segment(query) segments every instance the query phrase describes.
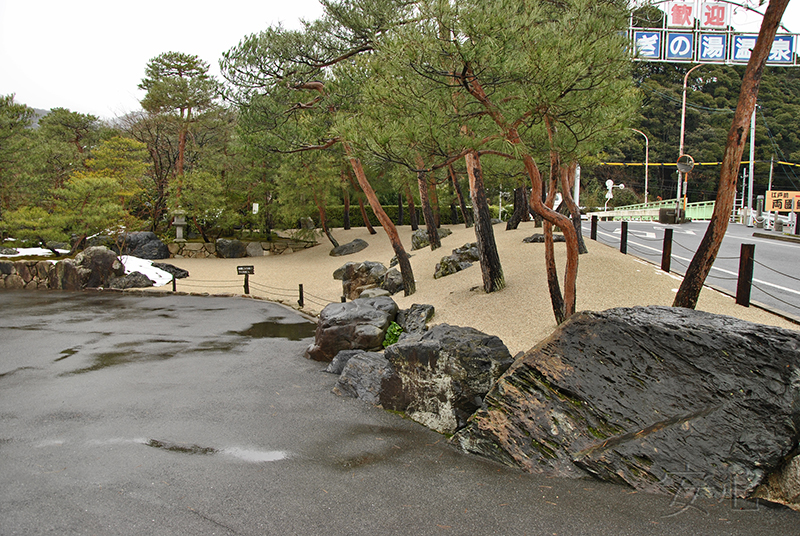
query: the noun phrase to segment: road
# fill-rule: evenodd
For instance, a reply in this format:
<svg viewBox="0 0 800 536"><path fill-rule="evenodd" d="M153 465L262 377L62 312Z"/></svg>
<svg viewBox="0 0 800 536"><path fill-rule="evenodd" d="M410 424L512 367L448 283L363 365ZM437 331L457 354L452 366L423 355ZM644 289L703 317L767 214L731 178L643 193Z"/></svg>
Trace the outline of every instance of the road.
<svg viewBox="0 0 800 536"><path fill-rule="evenodd" d="M755 260L751 301L800 319L800 271L797 266L800 259L800 243L755 237L753 232L772 233L738 224L730 224L715 262L706 283L735 296L738 276L741 244L755 244L754 256ZM694 222L678 225L667 225L654 222L628 222L628 253L660 266L665 228L673 228L673 241L671 271L683 276L707 228L708 222ZM600 221L598 225L597 240L612 247L619 248L622 222ZM583 232L585 237L590 237L591 221L583 221Z"/></svg>
<svg viewBox="0 0 800 536"><path fill-rule="evenodd" d="M251 299L147 294L0 291L0 508L0 535L20 534L175 535L459 535L638 535L686 534L759 536L797 534L800 512L724 497L709 499L698 489L674 497L637 493L626 487L589 480L551 478L529 474L455 451L445 437L400 416L356 400L331 394L337 376L322 372L323 364L302 357L316 326L281 305Z"/></svg>

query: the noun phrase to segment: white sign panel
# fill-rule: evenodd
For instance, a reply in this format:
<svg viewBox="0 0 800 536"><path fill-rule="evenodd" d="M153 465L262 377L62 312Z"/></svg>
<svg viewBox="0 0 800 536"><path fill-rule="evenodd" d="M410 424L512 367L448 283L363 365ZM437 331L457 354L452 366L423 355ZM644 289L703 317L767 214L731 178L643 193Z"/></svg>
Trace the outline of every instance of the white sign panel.
<svg viewBox="0 0 800 536"><path fill-rule="evenodd" d="M682 33L670 32L667 36L667 49L666 56L667 60L676 61L683 60L685 61L692 60L693 56L694 42L694 35L691 33Z"/></svg>
<svg viewBox="0 0 800 536"><path fill-rule="evenodd" d="M728 27L730 18L730 12L733 6L727 3L715 2L704 2L701 4L700 23L700 27L704 29L716 29L723 30Z"/></svg>
<svg viewBox="0 0 800 536"><path fill-rule="evenodd" d="M700 41L700 50L699 57L700 61L709 62L721 62L725 60L727 43L727 38L726 34L720 34L714 33L712 34L702 34Z"/></svg>
<svg viewBox="0 0 800 536"><path fill-rule="evenodd" d="M694 2L670 2L668 6L668 26L674 28L693 28L695 16L694 15Z"/></svg>
<svg viewBox="0 0 800 536"><path fill-rule="evenodd" d="M660 32L637 31L634 36L636 51L636 55L641 58L660 59L660 54L661 44L660 40L661 36Z"/></svg>

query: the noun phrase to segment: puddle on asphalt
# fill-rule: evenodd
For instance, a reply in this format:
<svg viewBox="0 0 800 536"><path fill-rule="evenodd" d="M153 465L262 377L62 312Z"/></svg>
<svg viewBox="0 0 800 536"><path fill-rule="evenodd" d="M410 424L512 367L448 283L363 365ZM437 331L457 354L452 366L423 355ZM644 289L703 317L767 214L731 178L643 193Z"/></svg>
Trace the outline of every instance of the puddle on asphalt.
<svg viewBox="0 0 800 536"><path fill-rule="evenodd" d="M314 336L316 331L316 324L312 322L292 323L281 323L271 318L270 320L254 324L249 328L245 330L236 332L228 332L233 334L255 338L284 338L293 341L297 341Z"/></svg>
<svg viewBox="0 0 800 536"><path fill-rule="evenodd" d="M82 374L120 365L128 364L133 362L156 361L171 359L181 350L179 349L174 352L170 353L163 352L158 355L147 355L136 352L129 351L111 352L96 354L94 357L94 363L90 366L63 373L60 376Z"/></svg>

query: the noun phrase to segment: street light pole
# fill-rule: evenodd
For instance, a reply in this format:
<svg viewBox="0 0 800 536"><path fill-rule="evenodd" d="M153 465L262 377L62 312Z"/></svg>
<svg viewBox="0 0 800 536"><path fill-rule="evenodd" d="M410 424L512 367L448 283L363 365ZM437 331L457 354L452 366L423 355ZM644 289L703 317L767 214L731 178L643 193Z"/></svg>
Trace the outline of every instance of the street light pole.
<svg viewBox="0 0 800 536"><path fill-rule="evenodd" d="M684 78L682 96L681 121L680 136L679 157L683 156L684 152L685 117L688 77L693 71L702 66L702 64L699 64L688 71ZM677 202L677 210L680 211L681 203L681 192L683 180L683 173L679 170L678 173Z"/></svg>
<svg viewBox="0 0 800 536"><path fill-rule="evenodd" d="M640 134L645 138L646 144L645 167L645 181L644 186L645 202L646 206L648 202L648 188L649 166L649 139L647 135L643 132L637 129L632 128L632 130Z"/></svg>

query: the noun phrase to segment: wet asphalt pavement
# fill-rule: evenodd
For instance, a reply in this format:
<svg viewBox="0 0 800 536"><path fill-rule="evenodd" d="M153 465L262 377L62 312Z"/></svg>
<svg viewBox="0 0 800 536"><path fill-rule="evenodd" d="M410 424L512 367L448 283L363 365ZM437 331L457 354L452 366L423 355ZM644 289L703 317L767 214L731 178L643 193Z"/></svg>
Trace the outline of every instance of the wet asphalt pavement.
<svg viewBox="0 0 800 536"><path fill-rule="evenodd" d="M282 305L249 299L147 294L0 291L0 534L195 535L507 534L564 535L731 534L800 535L800 512L748 502L654 496L591 480L563 480L528 474L457 452L439 435L397 415L330 393L337 378L321 371L325 366L302 358L315 326Z"/></svg>

